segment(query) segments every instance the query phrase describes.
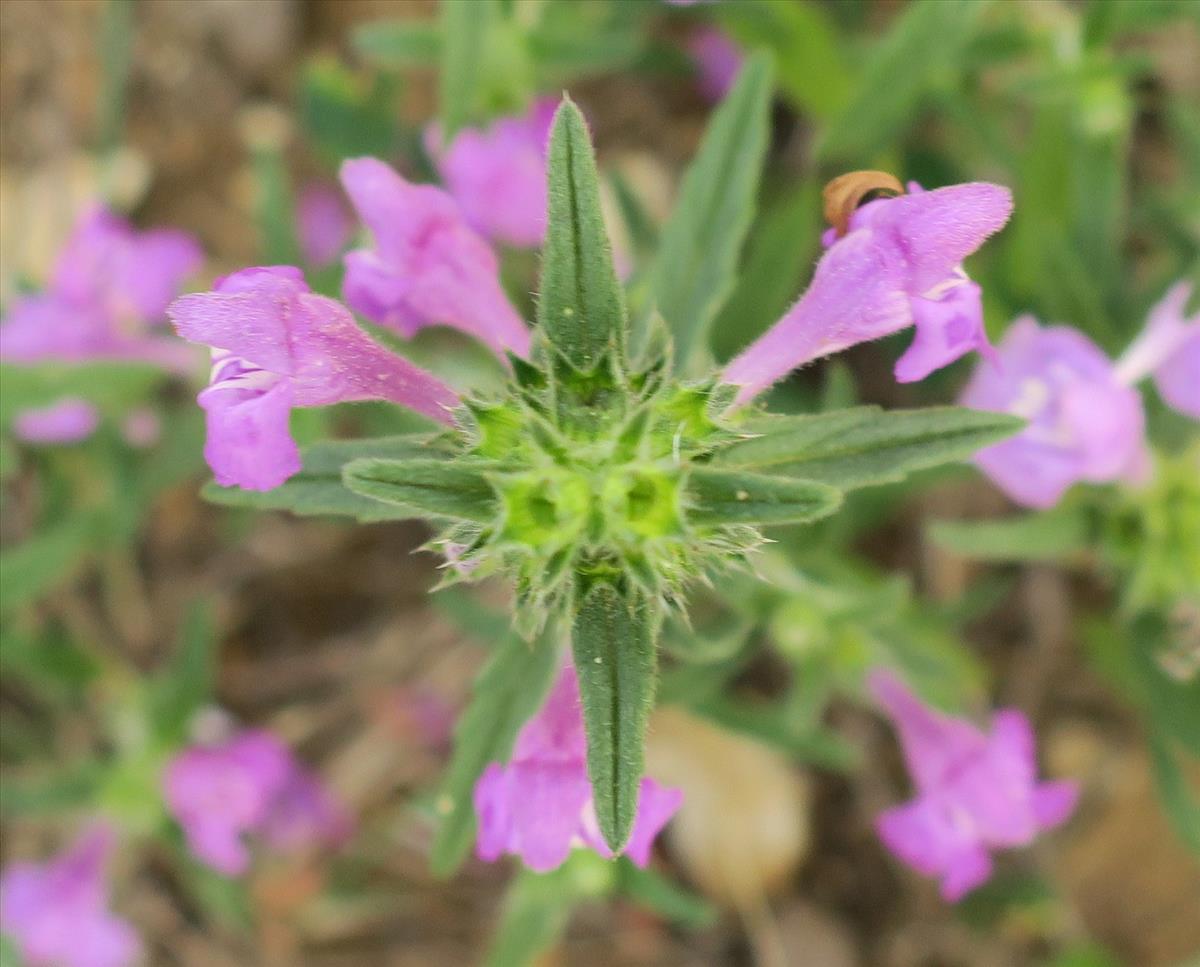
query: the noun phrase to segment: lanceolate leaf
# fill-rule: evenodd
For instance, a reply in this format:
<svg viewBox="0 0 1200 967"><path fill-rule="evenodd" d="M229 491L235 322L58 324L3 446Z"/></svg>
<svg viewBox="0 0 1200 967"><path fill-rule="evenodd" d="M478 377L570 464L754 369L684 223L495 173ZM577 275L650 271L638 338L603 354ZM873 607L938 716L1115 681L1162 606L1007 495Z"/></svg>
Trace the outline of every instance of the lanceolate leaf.
<svg viewBox="0 0 1200 967"><path fill-rule="evenodd" d="M735 85L711 121L696 157L685 176L679 197L662 236L660 253L652 275L651 298L675 337L676 361L682 369L693 363L693 354L705 352L707 336L713 319L733 289L739 254L752 217L768 136L768 120L772 73L769 57L761 53L749 58Z"/></svg>
<svg viewBox="0 0 1200 967"><path fill-rule="evenodd" d="M443 54L441 25L434 21L414 20L392 20L363 24L352 33L352 44L355 50L365 58L384 67L397 68L425 67L434 65Z"/></svg>
<svg viewBox="0 0 1200 967"><path fill-rule="evenodd" d="M333 441L317 444L302 451L303 470L278 487L266 493L208 483L202 492L206 499L221 505L269 510L286 510L301 516L348 516L364 522L404 519L419 516L412 511L352 492L342 483L342 467L352 460L369 457L426 459L438 452L436 443L426 435L404 435L360 440Z"/></svg>
<svg viewBox="0 0 1200 967"><path fill-rule="evenodd" d="M458 519L483 523L491 522L497 512L497 496L483 473L493 465L470 460L406 459L401 460L368 458L352 461L343 468L342 479L346 486L356 494L406 508L412 516Z"/></svg>
<svg viewBox="0 0 1200 967"><path fill-rule="evenodd" d="M966 521L937 520L931 523L927 531L934 542L963 556L982 560L1007 561L1056 560L1081 552L1091 544L1088 517L1080 507L1062 507L1045 512L992 520Z"/></svg>
<svg viewBox="0 0 1200 967"><path fill-rule="evenodd" d="M957 407L934 407L916 410L881 411L873 406L820 414L768 419L749 428L763 435L730 445L714 456L713 465L748 469L824 482L843 490L898 481L911 472L945 463L966 460L981 448L1009 436L1024 425L1017 417Z"/></svg>
<svg viewBox="0 0 1200 967"><path fill-rule="evenodd" d="M643 598L629 599L608 582L596 583L584 596L575 617L572 638L574 661L579 681L588 745L587 762L599 827L610 848L617 853L628 840L636 813L640 784L644 769L644 737L655 686L657 617Z"/></svg>
<svg viewBox="0 0 1200 967"><path fill-rule="evenodd" d="M431 850L431 867L438 876L451 876L469 851L475 832L475 816L472 798L474 785L489 762L506 760L519 730L541 704L557 666L559 649L546 637L531 643L514 632L508 632L476 679L470 703L460 717L455 732L454 751L435 805L443 817Z"/></svg>
<svg viewBox="0 0 1200 967"><path fill-rule="evenodd" d="M590 371L609 347L622 345L627 315L622 292L613 265L611 249L600 208L598 178L591 144L583 116L571 100L564 100L557 112L551 134L548 159L548 225L544 248L537 321L553 345L579 370Z"/></svg>
<svg viewBox="0 0 1200 967"><path fill-rule="evenodd" d="M484 59L488 27L495 13L495 0L446 0L441 5L441 81L439 110L443 137L448 143L460 127L472 120L478 105L477 101L480 88L480 69Z"/></svg>
<svg viewBox="0 0 1200 967"><path fill-rule="evenodd" d="M841 493L833 487L818 482L781 476L771 476L747 471L698 468L691 472L687 487L689 506L685 514L690 523L701 526L732 524L761 524L765 525L805 523L826 516L836 510L841 502Z"/></svg>

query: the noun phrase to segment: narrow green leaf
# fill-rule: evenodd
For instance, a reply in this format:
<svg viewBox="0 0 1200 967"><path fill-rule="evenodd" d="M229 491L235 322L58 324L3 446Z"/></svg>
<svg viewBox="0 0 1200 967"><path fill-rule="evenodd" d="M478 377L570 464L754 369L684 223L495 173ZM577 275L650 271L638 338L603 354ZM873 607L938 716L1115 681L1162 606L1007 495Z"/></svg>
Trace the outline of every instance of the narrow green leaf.
<svg viewBox="0 0 1200 967"><path fill-rule="evenodd" d="M98 361L81 364L46 363L29 366L0 363L0 423L8 425L17 413L25 409L49 405L66 396L82 397L103 410L122 412L129 406L143 402L155 387L167 379L161 368L143 363L108 361Z"/></svg>
<svg viewBox="0 0 1200 967"><path fill-rule="evenodd" d="M499 925L483 963L485 967L527 967L537 961L538 956L554 945L564 932L572 909L578 903L610 894L614 888L615 874L612 864L588 850L576 850L560 868L544 875L524 870L515 877L506 895Z"/></svg>
<svg viewBox="0 0 1200 967"><path fill-rule="evenodd" d="M149 696L150 716L157 739L168 745L178 744L185 738L189 724L195 712L209 699L214 679L217 637L207 608L200 602L195 602L188 611L177 648L159 677L151 683Z"/></svg>
<svg viewBox="0 0 1200 967"><path fill-rule="evenodd" d="M765 332L786 310L797 297L805 272L811 268L817 251L821 223L820 192L816 181L805 181L783 197L767 199L762 214L751 231L735 288L724 304L713 325L711 343L718 360L727 361Z"/></svg>
<svg viewBox="0 0 1200 967"><path fill-rule="evenodd" d="M747 471L697 468L691 471L687 484L687 519L692 525L758 524L769 525L806 523L833 513L841 503L841 493L835 488L822 483L782 476L771 476Z"/></svg>
<svg viewBox="0 0 1200 967"><path fill-rule="evenodd" d="M14 546L4 548L0 555L0 613L5 613L18 606L30 602L57 584L69 579L82 564L98 539L101 521L95 513L83 513L68 517Z"/></svg>
<svg viewBox="0 0 1200 967"><path fill-rule="evenodd" d="M988 0L915 0L897 18L887 34L869 54L863 69L857 73L859 84L818 142L818 153L822 159L842 159L865 163L910 121L927 94L942 84L959 84L956 74L962 56L974 35L981 14L989 5Z"/></svg>
<svg viewBox="0 0 1200 967"><path fill-rule="evenodd" d="M600 208L598 177L591 143L583 116L570 99L565 99L555 115L548 155L548 227L544 246L537 322L550 341L569 362L581 371L591 371L610 347L623 347L626 323L626 310L622 291L614 269L610 244Z"/></svg>
<svg viewBox="0 0 1200 967"><path fill-rule="evenodd" d="M644 736L655 689L657 617L644 599L629 600L609 583L598 583L586 592L575 616L572 637L574 661L579 680L588 745L588 769L600 831L613 852L619 852L628 839L634 821L644 766Z"/></svg>
<svg viewBox="0 0 1200 967"><path fill-rule="evenodd" d="M443 56L441 25L431 21L413 19L407 20L383 21L363 24L352 32L352 47L366 59L381 66L396 69L435 66Z"/></svg>
<svg viewBox="0 0 1200 967"><path fill-rule="evenodd" d="M208 483L201 492L205 499L220 505L265 510L286 510L300 516L347 516L365 522L406 519L414 516L413 512L352 492L342 483L342 467L358 458L425 459L438 452L436 443L425 435L405 435L389 437L323 442L302 450L302 471L278 487L266 493Z"/></svg>
<svg viewBox="0 0 1200 967"><path fill-rule="evenodd" d="M973 521L937 520L929 525L927 533L935 543L965 557L994 561L1033 561L1058 560L1085 550L1091 544L1088 518L1081 507L1061 507L1050 511L995 520Z"/></svg>
<svg viewBox="0 0 1200 967"><path fill-rule="evenodd" d="M342 479L346 486L357 494L409 509L411 516L458 519L484 523L492 522L498 510L497 495L485 475L485 470L493 465L474 462L431 459L408 459L404 460L367 458L352 461L342 469Z"/></svg>
<svg viewBox="0 0 1200 967"><path fill-rule="evenodd" d="M9 818L28 815L43 818L61 811L77 810L86 805L94 807L99 789L111 766L101 761L88 759L77 762L57 764L53 775L43 780L24 780L18 775L10 774L0 786L0 813Z"/></svg>
<svg viewBox="0 0 1200 967"><path fill-rule="evenodd" d="M652 273L651 298L675 338L676 362L684 370L696 362L692 354L705 354L710 326L734 287L738 257L751 222L767 143L772 71L769 57L761 52L748 59L730 93L712 117L695 159L684 176L680 194L663 232L658 258Z"/></svg>
<svg viewBox="0 0 1200 967"><path fill-rule="evenodd" d="M451 876L462 863L475 837L475 816L472 798L474 785L488 763L506 759L521 727L540 706L556 669L559 652L554 642L545 637L531 643L510 631L498 645L473 685L471 701L459 718L455 731L454 750L435 805L442 817L432 846L430 862L435 875Z"/></svg>
<svg viewBox="0 0 1200 967"><path fill-rule="evenodd" d="M481 84L481 67L484 61L488 28L495 14L494 0L441 0L441 58L439 108L443 138L448 142L462 126L472 120L479 106L478 101Z"/></svg>
<svg viewBox="0 0 1200 967"><path fill-rule="evenodd" d="M902 480L908 473L948 462L965 460L983 447L1011 435L1023 426L1023 421L1012 416L958 407L934 407L912 410L882 411L872 406L819 414L764 419L747 427L761 436L733 443L714 456L713 465L741 467L824 482L845 490Z"/></svg>
<svg viewBox="0 0 1200 967"><path fill-rule="evenodd" d="M739 0L714 7L713 11L734 39L748 49L769 48L775 56L781 90L804 114L824 119L843 107L851 92L852 74L845 61L842 44L830 10L817 3L782 3L775 0Z"/></svg>
<svg viewBox="0 0 1200 967"><path fill-rule="evenodd" d="M1200 793L1196 792L1195 782L1189 779L1187 773L1197 773L1196 761L1189 761L1183 749L1176 749L1169 737L1153 732L1150 737L1150 747L1156 785L1163 808L1183 841L1193 853L1200 855Z"/></svg>
<svg viewBox="0 0 1200 967"><path fill-rule="evenodd" d="M712 924L716 918L716 912L713 906L702 897L692 893L681 886L650 868L640 868L623 856L617 864L619 890L641 906L652 911L669 920L693 928L702 927Z"/></svg>

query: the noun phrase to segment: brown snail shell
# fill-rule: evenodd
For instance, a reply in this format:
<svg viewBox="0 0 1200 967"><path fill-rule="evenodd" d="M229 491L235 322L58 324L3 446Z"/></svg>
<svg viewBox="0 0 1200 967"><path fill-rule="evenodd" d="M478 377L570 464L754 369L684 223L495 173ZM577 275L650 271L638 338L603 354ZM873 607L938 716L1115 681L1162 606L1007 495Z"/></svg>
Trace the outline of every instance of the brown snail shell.
<svg viewBox="0 0 1200 967"><path fill-rule="evenodd" d="M823 190L824 217L840 237L846 234L852 214L869 197L877 194L902 195L905 190L901 182L891 173L873 170L860 170L844 174L828 182Z"/></svg>

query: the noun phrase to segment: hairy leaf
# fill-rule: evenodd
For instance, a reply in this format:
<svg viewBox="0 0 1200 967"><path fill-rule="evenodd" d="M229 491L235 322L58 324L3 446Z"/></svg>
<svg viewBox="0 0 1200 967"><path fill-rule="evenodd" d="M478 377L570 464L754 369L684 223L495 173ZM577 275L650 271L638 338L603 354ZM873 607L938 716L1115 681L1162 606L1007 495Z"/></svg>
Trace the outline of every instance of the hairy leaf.
<svg viewBox="0 0 1200 967"><path fill-rule="evenodd" d="M702 526L732 524L760 524L767 525L805 523L821 518L835 511L841 502L841 493L833 487L813 481L782 476L773 476L738 470L696 468L690 474L687 485L688 506L686 514L689 523Z"/></svg>
<svg viewBox="0 0 1200 967"><path fill-rule="evenodd" d="M408 509L410 516L458 519L483 523L490 523L496 515L498 504L496 493L483 472L493 464L464 460L366 458L352 461L342 469L342 480L356 494Z"/></svg>
<svg viewBox="0 0 1200 967"><path fill-rule="evenodd" d="M274 490L265 492L251 491L209 483L203 488L202 495L211 502L227 506L271 510L286 510L301 516L347 516L365 522L405 519L417 516L412 512L351 491L342 483L342 467L358 458L426 458L438 452L436 443L424 435L400 435L359 440L333 441L316 444L302 450L302 471Z"/></svg>
<svg viewBox="0 0 1200 967"><path fill-rule="evenodd" d="M610 584L601 581L586 592L576 614L572 634L573 655L580 686L588 746L587 762L598 822L603 837L612 850L618 853L628 840L636 813L640 784L644 769L644 738L655 687L656 662L655 645L657 617L642 598L629 600Z"/></svg>
<svg viewBox="0 0 1200 967"><path fill-rule="evenodd" d="M548 227L544 246L537 321L553 345L580 371L591 371L610 346L622 346L627 316L623 294L614 269L610 244L600 208L598 177L591 143L583 116L571 100L564 100L555 117L548 154Z"/></svg>
<svg viewBox="0 0 1200 967"><path fill-rule="evenodd" d="M714 456L713 465L739 467L824 482L845 490L902 480L908 473L948 462L966 460L979 449L1011 435L1023 426L1023 421L1012 416L958 407L935 407L913 410L882 411L873 406L819 414L765 419L747 428L762 435L734 443Z"/></svg>

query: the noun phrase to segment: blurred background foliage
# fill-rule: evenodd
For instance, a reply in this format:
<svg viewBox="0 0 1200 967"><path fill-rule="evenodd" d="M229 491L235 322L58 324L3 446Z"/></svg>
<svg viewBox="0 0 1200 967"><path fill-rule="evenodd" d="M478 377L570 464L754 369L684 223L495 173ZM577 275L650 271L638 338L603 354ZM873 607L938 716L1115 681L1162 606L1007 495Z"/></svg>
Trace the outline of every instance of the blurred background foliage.
<svg viewBox="0 0 1200 967"><path fill-rule="evenodd" d="M537 671L496 657L514 651L502 589L424 597L436 578L419 526L386 524L361 529L201 504L201 419L182 381L134 364L18 367L0 367L0 634L0 809L6 860L58 842L88 809L115 814L136 845L119 859L120 891L157 964L461 964L521 964L565 939L545 964L780 963L1175 967L1200 952L1200 808L1197 795L1200 529L1194 426L1147 399L1163 472L1147 493L1079 492L1052 514L1018 517L967 467L858 492L846 512L813 528L782 530L760 569L768 579L697 593L693 627L670 626L660 700L670 711L651 736L693 797L710 805L648 873L582 853L546 877L468 863L454 880L441 879L466 858L473 833L470 812L439 823L439 795L462 795L475 778L418 709L461 710L472 691L503 696L505 678ZM82 201L99 194L146 225L175 224L198 233L209 251L209 277L242 265L299 261L294 202L303 184L332 179L342 158L372 153L432 181L421 129L435 115L450 130L522 108L532 96L569 90L593 125L616 233L631 256L630 297L646 299L653 248L711 108L696 91L686 39L706 23L774 56L777 85L765 174L735 287L716 313L711 349L722 360L769 327L807 282L820 244L820 185L849 168L882 168L927 186L986 179L1013 187L1013 222L972 261L994 340L1020 312L1079 327L1116 355L1172 280L1200 277L1200 4L1186 0L840 0L732 0L675 7L652 0L460 0L444 3L301 0L7 0L0 8L0 300L39 286ZM882 661L902 667L925 697L947 708L979 710L987 698L1028 710L1045 738L1048 771L1085 782L1084 808L1057 848L1014 860L957 912L887 863L869 831L870 816L902 790L883 731L856 701L863 670ZM316 764L359 817L359 835L340 857L264 866L245 882L224 881L190 862L159 804L158 772L198 709L213 703L278 730ZM889 375L902 335L807 369L774 391L773 406L798 412L868 403L915 406L952 400L968 363L905 387ZM77 446L33 449L11 439L13 414L69 393L96 404L102 429ZM400 349L462 386L497 377L490 357L452 333L431 330ZM298 440L402 431L406 417L374 404L297 414ZM537 257L504 252L505 280L531 317ZM121 419L148 404L162 417L160 441L140 449L121 438ZM733 791L720 763L745 757L758 779ZM518 725L483 708L473 728L512 735ZM337 294L337 267L309 273L315 289Z"/></svg>

